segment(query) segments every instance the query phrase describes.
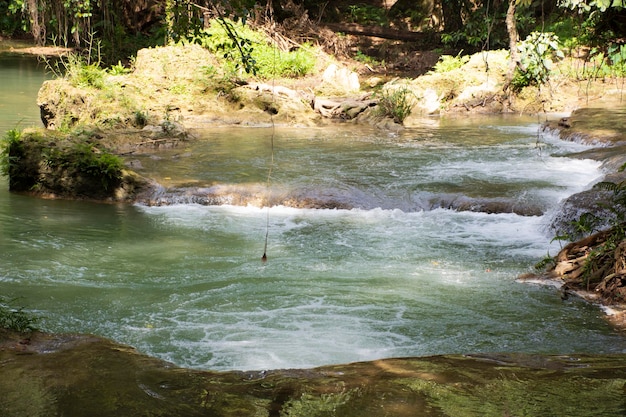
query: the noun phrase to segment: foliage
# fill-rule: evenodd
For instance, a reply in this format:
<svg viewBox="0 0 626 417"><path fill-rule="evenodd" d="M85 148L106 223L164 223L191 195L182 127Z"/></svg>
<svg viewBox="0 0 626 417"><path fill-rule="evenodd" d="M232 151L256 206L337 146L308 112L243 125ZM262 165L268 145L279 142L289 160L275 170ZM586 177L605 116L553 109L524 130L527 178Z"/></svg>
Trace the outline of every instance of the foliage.
<svg viewBox="0 0 626 417"><path fill-rule="evenodd" d="M554 240L567 240L572 241L577 238L590 235L602 229L606 229L607 233L604 242L592 249L584 261L582 277L586 285L603 278L596 271L602 271L606 264L615 261L614 252L618 246L626 237L626 180L618 183L607 181L596 184L593 188L611 192L610 200L600 206L608 211L607 216L599 216L589 212L584 213L576 220L572 222L574 229L572 233L556 236ZM626 166L621 167L622 172Z"/></svg>
<svg viewBox="0 0 626 417"><path fill-rule="evenodd" d="M110 153L100 149L89 142L79 141L67 149L59 148L52 148L44 150L44 160L47 166L53 169L61 169L66 170L89 177L100 180L102 185L105 190L109 190L119 183L122 175L123 163L119 157Z"/></svg>
<svg viewBox="0 0 626 417"><path fill-rule="evenodd" d="M130 73L132 71L131 69L124 66L121 62L122 61L118 61L118 63L111 66L109 68L107 72L112 75L122 75Z"/></svg>
<svg viewBox="0 0 626 417"><path fill-rule="evenodd" d="M141 128L145 127L148 123L148 116L146 112L141 110L136 110L134 113L134 118L133 123L135 127Z"/></svg>
<svg viewBox="0 0 626 417"><path fill-rule="evenodd" d="M607 49L596 48L592 48L589 54L589 61L595 63L591 67L591 72L587 75L593 78L598 78L613 77L617 78L626 76L626 45L610 44Z"/></svg>
<svg viewBox="0 0 626 417"><path fill-rule="evenodd" d="M315 52L312 46L305 44L292 51L286 52L280 50L272 44L271 39L261 32L253 30L248 26L225 19L222 21L218 19L215 24L211 24L209 28L204 30L189 41L199 44L212 52L220 55L225 61L226 66L230 65L234 69L242 68L245 72L265 78L278 77L299 77L309 74L314 68L316 61Z"/></svg>
<svg viewBox="0 0 626 417"><path fill-rule="evenodd" d="M384 8L365 4L356 4L354 5L349 5L347 11L348 15L348 19L350 22L365 25L389 26L389 20Z"/></svg>
<svg viewBox="0 0 626 417"><path fill-rule="evenodd" d="M13 149L20 146L21 135L21 131L15 129L11 129L5 133L5 135L0 143L0 174L4 176L8 176L10 174L12 167L17 162L16 157L11 154L11 149Z"/></svg>
<svg viewBox="0 0 626 417"><path fill-rule="evenodd" d="M23 0L16 0L9 2L0 2L0 35L11 36L27 33L30 29L29 21L23 18L19 19L15 18L15 15L22 15L25 6Z"/></svg>
<svg viewBox="0 0 626 417"><path fill-rule="evenodd" d="M22 333L25 333L38 330L36 326L38 319L30 314L25 312L23 308L13 308L8 305L16 300L9 300L2 296L0 296L0 328L6 329Z"/></svg>
<svg viewBox="0 0 626 417"><path fill-rule="evenodd" d="M545 270L548 268L556 265L556 261L555 258L548 253L544 258L537 263L534 266L536 270Z"/></svg>
<svg viewBox="0 0 626 417"><path fill-rule="evenodd" d="M359 50L357 50L354 57L355 60L364 64L376 66L385 64L384 60L380 61L373 57L366 54Z"/></svg>
<svg viewBox="0 0 626 417"><path fill-rule="evenodd" d="M469 61L470 57L469 55L461 55L462 51L455 56L448 55L444 55L440 56L439 60L435 65L433 72L436 73L443 73L451 71L460 68Z"/></svg>
<svg viewBox="0 0 626 417"><path fill-rule="evenodd" d="M577 10L581 12L588 12L594 9L597 9L603 12L610 8L622 8L626 7L626 3L622 0L559 0L559 6L569 8L573 10Z"/></svg>
<svg viewBox="0 0 626 417"><path fill-rule="evenodd" d="M525 87L530 85L541 86L548 82L553 63L553 58L563 58L564 55L559 46L558 37L552 33L538 32L533 32L522 42L518 46L521 62L521 68L518 67L512 81L513 88L518 91Z"/></svg>
<svg viewBox="0 0 626 417"><path fill-rule="evenodd" d="M98 41L93 41L95 35L93 33L88 48L84 54L73 52L64 55L59 58L52 61L44 58L46 64L47 70L54 74L57 78L65 78L73 85L77 87L92 87L98 89L104 89L105 83L106 70L101 68L100 49ZM120 71L122 66L120 62L112 71Z"/></svg>
<svg viewBox="0 0 626 417"><path fill-rule="evenodd" d="M399 88L391 91L388 89L383 90L381 94L377 108L378 115L392 118L397 123L402 123L407 116L410 115L413 104L412 98L413 94L411 90L407 88Z"/></svg>
<svg viewBox="0 0 626 417"><path fill-rule="evenodd" d="M224 52L224 59L234 59L236 67L242 66L246 73L251 73L256 75L258 68L257 62L252 55L254 49L252 41L248 38L240 35L232 21L221 17L216 20L220 25L228 39L230 43L230 49L225 42L220 45ZM235 53L238 53L240 59L236 59ZM245 20L241 25L240 30L245 24Z"/></svg>
<svg viewBox="0 0 626 417"><path fill-rule="evenodd" d="M492 3L486 2L478 2L476 8L464 11L464 19L462 28L455 31L445 31L441 35L441 40L444 45L448 47L465 47L470 50L476 51L482 49L496 49L508 47L508 36L505 24L506 9L508 2L494 2L498 6L494 8ZM531 9L525 8L516 12L516 21L518 30L522 34L529 33L531 29L535 24L535 19ZM464 8L471 4L466 2Z"/></svg>

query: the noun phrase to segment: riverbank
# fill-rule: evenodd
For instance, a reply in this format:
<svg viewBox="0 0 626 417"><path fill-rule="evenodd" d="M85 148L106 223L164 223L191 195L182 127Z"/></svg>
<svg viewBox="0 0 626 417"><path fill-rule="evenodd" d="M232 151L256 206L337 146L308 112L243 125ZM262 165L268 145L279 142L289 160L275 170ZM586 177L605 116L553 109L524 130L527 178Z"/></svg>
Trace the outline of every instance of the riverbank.
<svg viewBox="0 0 626 417"><path fill-rule="evenodd" d="M223 89L218 61L211 53L196 45L156 48L139 51L134 67L128 72L114 75L103 71L94 72L99 84L78 84L67 78L47 81L41 89L38 100L48 132L80 128L80 135L47 134L61 151L75 148L72 142L77 136L101 157L104 152L123 156L128 166L124 170L116 166L117 177L113 179L114 186L92 179L84 186L83 176L68 171L63 164L38 162L38 156L49 158L49 152L42 153L39 132L26 134L33 136L34 156L20 159L44 170L21 167L15 171L33 173L32 177L49 179L44 183L25 180L21 191L47 197L102 199L109 201L141 201L147 204L167 204L151 199L160 185L132 173L132 155L175 147L193 140L193 130L215 126L316 126L337 124L372 125L385 131L415 128L441 117L465 117L479 113L523 112L552 114L567 113L579 108L618 109L622 102L622 92L616 82L575 80L562 75L567 71L556 72L551 82L542 88L529 87L507 97L500 91L508 64L506 51L475 54L457 67L444 71L435 69L418 78L372 79L376 76L361 77L363 71L353 63L336 61L326 56L318 63L320 70L308 77L267 81L242 78ZM598 110L577 110L574 115L547 125L549 129L558 130L564 140L577 140L598 145L580 156L601 160L614 181L622 161L623 126L612 123L612 130L605 127L616 115ZM240 201L244 204L280 204L297 207L322 208L351 208L338 201L288 196L277 202L263 201L264 191L229 187L214 187L198 190L203 201ZM599 212L598 193L590 190L571 197L564 204L564 213L553 230L560 230L574 220L573 216L584 209ZM402 121L380 112L381 100L394 92L401 92L411 105L410 111ZM589 291L584 296L590 300L610 300L611 322L622 328L623 314L619 313L624 307L616 296L600 297ZM507 205L482 204L487 212L508 210ZM326 69L335 67L333 75L326 79ZM329 91L331 84L334 96L318 95ZM53 175L53 166L59 166L58 175ZM105 173L111 172L110 165L104 165ZM472 210L481 205L470 201ZM25 47L24 53L38 52ZM194 190L177 191L187 195Z"/></svg>
<svg viewBox="0 0 626 417"><path fill-rule="evenodd" d="M544 128L558 133L562 140L576 141L593 145L592 149L580 153L576 156L601 161L605 175L595 186L567 198L561 205L560 213L556 215L551 226L556 236L567 243L554 258L544 260L546 265L545 271L534 274L526 274L519 279L558 286L564 301L570 296L578 296L594 304L600 305L608 320L617 330L626 331L626 255L624 251L623 220L623 205L622 196L626 175L623 168L626 164L626 127L625 123L626 107L620 100L619 104L609 102L607 107L583 108L575 111L570 116L545 124Z"/></svg>

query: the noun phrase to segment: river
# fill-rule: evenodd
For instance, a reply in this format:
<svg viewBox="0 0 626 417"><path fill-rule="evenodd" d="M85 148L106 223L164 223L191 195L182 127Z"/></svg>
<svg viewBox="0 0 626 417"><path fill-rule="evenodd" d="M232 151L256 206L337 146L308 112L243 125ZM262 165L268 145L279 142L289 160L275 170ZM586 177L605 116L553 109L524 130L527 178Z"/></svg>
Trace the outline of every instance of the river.
<svg viewBox="0 0 626 417"><path fill-rule="evenodd" d="M142 172L170 185L202 187L216 184L265 185L271 163L271 189L303 190L308 195L331 197L353 208L345 209L303 209L278 206L269 209L250 206L206 206L183 200L167 206L111 205L72 201L44 200L8 193L6 178L0 182L0 293L39 315L44 329L56 332L81 332L105 336L181 366L216 370L296 368L394 357L457 353L508 352L543 353L626 353L626 340L608 326L600 309L574 298L562 302L555 288L519 283L515 278L549 253L555 254L559 247L547 225L561 199L583 189L601 176L598 162L568 158L566 154L586 148L539 132L540 119L516 117L484 117L458 120L433 118L425 127L393 134L358 126L341 126L331 129L277 129L272 140L270 129L217 129L195 132L198 139L158 155L133 157ZM12 128L37 113L31 107L43 77L40 68L11 65L0 59L2 129ZM456 202L501 202L515 212L489 213L449 209ZM266 232L268 261L262 264Z"/></svg>

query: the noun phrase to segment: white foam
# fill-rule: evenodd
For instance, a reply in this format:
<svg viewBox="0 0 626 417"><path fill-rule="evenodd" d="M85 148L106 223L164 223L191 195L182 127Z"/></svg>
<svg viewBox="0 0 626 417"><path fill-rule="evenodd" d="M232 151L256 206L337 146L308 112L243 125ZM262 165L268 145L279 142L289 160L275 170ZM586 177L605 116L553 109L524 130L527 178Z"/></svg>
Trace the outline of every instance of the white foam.
<svg viewBox="0 0 626 417"><path fill-rule="evenodd" d="M570 303L564 308L554 290L516 284L514 278L553 248L543 230L544 217L462 212L444 209L417 211L381 208L342 210L278 207L204 206L192 204L155 207L138 206L103 221L99 230L88 230L75 242L72 234L45 235L36 224L14 234L23 241L2 240L15 251L31 254L27 271L4 255L2 287L30 291L55 330L103 334L180 365L221 370L305 367L386 357L485 351L605 351L621 349L624 343L600 324L593 312ZM386 203L390 195L400 200L436 190L448 181L454 186L464 180L477 186L524 184L516 197L504 186L503 196L518 201L547 201L555 205L557 199L585 186L598 175L598 163L548 155L574 148L548 139L541 153L534 146L533 127L485 127L515 138L505 143L499 136L491 139L496 145L465 146L459 134L450 145L436 131L422 141L402 135L400 144L389 145L386 138L368 137L356 147L344 149L347 159L331 158L340 168L324 170L312 162L302 175L339 187L353 197ZM261 262L265 233L269 231L267 264ZM469 139L480 142L481 131ZM45 227L55 223L53 213Z"/></svg>

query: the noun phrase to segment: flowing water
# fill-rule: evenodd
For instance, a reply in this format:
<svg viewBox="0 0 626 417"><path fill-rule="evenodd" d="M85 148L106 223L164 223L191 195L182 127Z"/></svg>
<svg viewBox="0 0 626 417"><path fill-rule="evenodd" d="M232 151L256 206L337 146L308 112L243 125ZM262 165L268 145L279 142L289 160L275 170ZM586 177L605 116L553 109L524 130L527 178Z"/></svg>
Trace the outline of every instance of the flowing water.
<svg viewBox="0 0 626 417"><path fill-rule="evenodd" d="M279 206L269 209L250 206L205 206L188 202L156 207L42 200L8 193L5 179L0 184L0 293L39 313L47 331L92 333L108 337L182 366L219 370L303 367L394 357L455 353L504 352L549 353L626 353L626 340L605 324L600 309L575 299L562 301L554 288L518 283L515 278L547 254L559 250L547 227L550 215L562 198L582 189L601 176L597 162L567 158L567 153L584 148L546 135L538 137L538 120L498 117L459 121L433 120L433 125L396 135L356 126L328 129L277 129L270 186L329 196L349 204L353 209L302 209ZM264 186L272 156L269 129L216 129L196 133L197 140L155 156L136 156L138 167L167 184L205 186L220 183ZM546 214L530 216L452 210L439 202L460 200L505 202L507 207L523 206ZM267 263L260 262L268 232Z"/></svg>

